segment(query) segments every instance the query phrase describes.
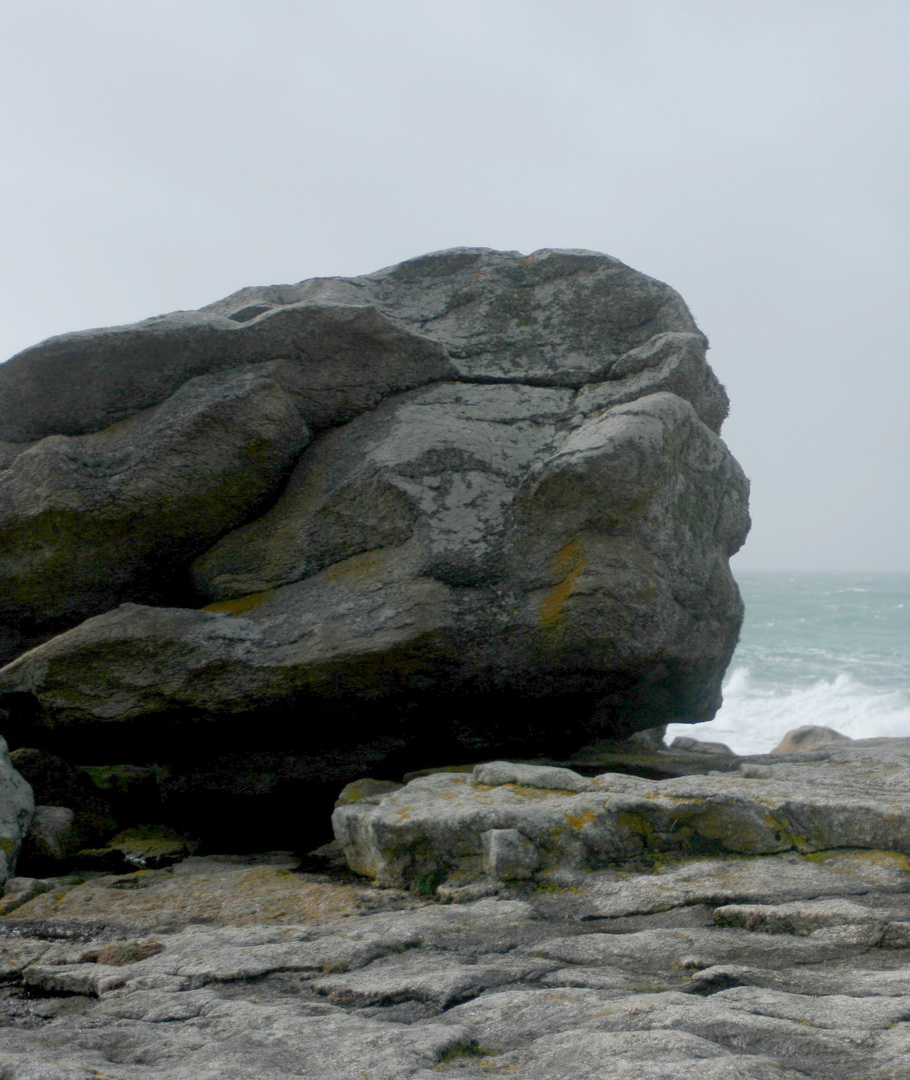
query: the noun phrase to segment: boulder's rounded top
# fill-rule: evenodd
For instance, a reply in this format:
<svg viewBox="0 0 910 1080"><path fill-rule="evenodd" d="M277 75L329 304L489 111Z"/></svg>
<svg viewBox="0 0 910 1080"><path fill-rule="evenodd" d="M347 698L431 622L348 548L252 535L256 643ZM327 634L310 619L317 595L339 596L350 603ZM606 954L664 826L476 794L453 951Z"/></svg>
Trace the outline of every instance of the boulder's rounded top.
<svg viewBox="0 0 910 1080"><path fill-rule="evenodd" d="M360 277L315 278L294 284L245 288L197 311L180 311L125 325L81 331L53 337L27 349L0 366L0 440L22 444L53 434L77 435L100 430L143 409L158 405L188 379L238 365L290 358L304 363L328 359L322 341L357 357L367 382L390 363L390 353L423 368L429 363L435 378L577 387L606 379L618 357L665 332L698 332L685 303L673 289L607 255L583 250L542 249L529 255L478 248L455 248L420 256Z"/></svg>

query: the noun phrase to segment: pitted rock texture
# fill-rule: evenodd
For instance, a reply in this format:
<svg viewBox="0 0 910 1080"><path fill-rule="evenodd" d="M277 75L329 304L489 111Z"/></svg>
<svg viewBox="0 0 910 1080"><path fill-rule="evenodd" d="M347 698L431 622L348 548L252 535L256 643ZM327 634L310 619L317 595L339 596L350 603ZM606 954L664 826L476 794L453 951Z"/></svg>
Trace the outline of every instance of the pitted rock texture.
<svg viewBox="0 0 910 1080"><path fill-rule="evenodd" d="M843 850L820 853L672 860L657 868L567 872L560 881L522 883L466 903L441 904L394 889L378 889L332 872L299 872L287 857L193 858L166 870L48 881L0 921L0 1073L11 1080L135 1079L152 1069L165 1080L213 1076L250 1080L318 1077L322 1080L457 1080L512 1074L537 1080L782 1080L904 1077L910 1042L910 939L889 937L886 929L910 922L907 858L895 852Z"/></svg>
<svg viewBox="0 0 910 1080"><path fill-rule="evenodd" d="M484 881L515 880L595 867L642 856L714 851L747 854L823 851L840 847L890 849L910 855L910 739L874 739L839 743L800 754L748 759L734 772L676 777L658 782L611 772L588 779L568 769L500 762L478 765L472 773L440 773L415 779L401 789L337 807L333 816L335 835L350 868L388 886L437 889L450 896Z"/></svg>
<svg viewBox="0 0 910 1080"><path fill-rule="evenodd" d="M705 361L706 342L676 292L607 256L581 251L502 252L455 248L362 277L248 289L204 309L49 339L0 366L0 430L7 468L0 475L0 621L5 620L7 657L37 644L0 671L0 687L16 743L70 755L67 738L87 756L75 764L161 759L162 731L207 731L217 719L254 735L266 750L279 744L326 759L342 746L390 736L406 767L496 751L564 753L601 735L619 736L674 719L704 720L714 714L743 611L727 562L748 531L746 479L717 434L727 410L725 393ZM105 758L119 738L131 754Z"/></svg>

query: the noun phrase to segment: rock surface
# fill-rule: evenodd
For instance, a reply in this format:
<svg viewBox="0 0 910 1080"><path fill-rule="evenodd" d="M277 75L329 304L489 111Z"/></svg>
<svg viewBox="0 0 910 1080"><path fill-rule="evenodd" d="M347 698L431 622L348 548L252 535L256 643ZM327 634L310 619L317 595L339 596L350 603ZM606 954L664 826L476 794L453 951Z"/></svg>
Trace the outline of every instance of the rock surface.
<svg viewBox="0 0 910 1080"><path fill-rule="evenodd" d="M743 609L727 563L747 531L747 482L717 434L727 410L726 395L705 361L706 342L676 292L606 256L588 252L515 253L455 248L355 279L328 279L243 291L205 309L51 339L0 365L0 434L6 448L0 481L0 603L8 656L34 645L0 671L8 738L88 765L164 761L183 777L203 773L237 786L223 750L243 736L245 754L276 754L258 772L276 777L320 763L320 782L346 783L391 754L387 777L429 763L490 755L564 754L600 736L619 737L672 720L712 717Z"/></svg>
<svg viewBox="0 0 910 1080"><path fill-rule="evenodd" d="M195 378L181 387L160 406L101 431L76 437L50 435L20 455L0 477L0 590L5 618L27 628L66 626L114 605L124 598L173 598L181 569L215 540L256 513L283 480L308 440L308 431L292 401L276 381L242 370Z"/></svg>
<svg viewBox="0 0 910 1080"><path fill-rule="evenodd" d="M782 741L769 752L773 754L790 754L812 749L833 742L850 742L850 738L831 728L818 725L804 725L786 733Z"/></svg>
<svg viewBox="0 0 910 1080"><path fill-rule="evenodd" d="M775 1080L872 1078L898 1080L910 1049L910 962L903 927L910 923L907 858L895 852L842 850L823 853L680 859L652 868L568 872L560 882L522 882L467 903L443 904L394 889L377 889L336 871L299 871L288 857L192 858L168 869L124 875L13 884L19 904L0 920L0 1072L11 1080L105 1077L129 1080L151 1069L165 1080L206 1076L266 1080L318 1076L322 1080L429 1080L515 1074L537 1080L686 1080Z"/></svg>
<svg viewBox="0 0 910 1080"><path fill-rule="evenodd" d="M63 860L77 851L79 846L75 826L75 812L66 807L59 806L35 805L33 817L22 852L22 860L29 865L29 870L34 873L36 867L50 865Z"/></svg>
<svg viewBox="0 0 910 1080"><path fill-rule="evenodd" d="M333 815L334 831L350 867L383 885L431 891L441 887L446 894L481 883L532 877L538 881L567 870L589 869L632 858L711 852L770 854L795 850L806 854L841 847L888 849L910 855L910 739L876 739L832 743L804 754L749 759L739 764L738 771L653 781L614 772L588 778L567 769L500 762L478 765L472 773L439 773L415 779L402 788L373 799L339 805Z"/></svg>
<svg viewBox="0 0 910 1080"><path fill-rule="evenodd" d="M13 1080L108 1077L130 1080L149 1067L166 1080L210 1075L262 1080L318 1076L323 1080L423 1080L517 1074L536 1080L686 1080L898 1079L907 1076L910 1028L910 831L903 808L910 792L910 739L834 743L798 754L734 760L740 770L657 782L627 775L586 777L565 767L490 761L469 773L429 773L402 786L362 779L342 792L335 820L342 841L352 820L384 817L389 833L422 835L424 876L401 874L411 888L380 887L351 874L330 854L298 861L287 855L189 857L164 869L9 881L0 908L0 1074ZM610 823L606 803L648 790L654 820L676 811L690 838L651 834L648 849L605 848L646 811L619 809ZM762 847L762 835L740 828L751 803L752 813L791 821L803 814L804 833ZM713 856L693 854L695 834L714 812ZM563 821L547 846L528 838L559 807ZM430 857L439 862L441 837L449 847L448 880L430 873ZM469 818L480 835L479 854L470 851ZM598 827L602 859L590 857ZM602 800L599 825L589 800ZM444 786L462 780L459 798ZM699 795L679 793L697 780Z"/></svg>

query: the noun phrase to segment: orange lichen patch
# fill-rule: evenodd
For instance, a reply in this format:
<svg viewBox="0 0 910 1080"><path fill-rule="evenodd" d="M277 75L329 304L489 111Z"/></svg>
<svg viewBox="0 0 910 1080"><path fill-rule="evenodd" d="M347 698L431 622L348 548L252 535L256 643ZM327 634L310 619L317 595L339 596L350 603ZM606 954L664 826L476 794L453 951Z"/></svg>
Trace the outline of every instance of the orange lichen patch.
<svg viewBox="0 0 910 1080"><path fill-rule="evenodd" d="M570 596L576 591L578 578L585 566L585 558L583 546L579 538L567 544L553 556L553 570L559 581L542 598L539 605L539 616L542 627L551 627L560 621L564 613L565 606Z"/></svg>
<svg viewBox="0 0 910 1080"><path fill-rule="evenodd" d="M589 809L576 815L566 814L565 819L570 826L574 829L580 829L596 820L597 815L595 809Z"/></svg>
<svg viewBox="0 0 910 1080"><path fill-rule="evenodd" d="M274 596L274 592L268 591L249 595L231 600L218 602L205 606L202 610L214 613L225 613L231 616L236 616L270 601Z"/></svg>
<svg viewBox="0 0 910 1080"><path fill-rule="evenodd" d="M382 556L385 549L374 549L353 556L334 565L324 571L324 576L330 580L337 580L345 578L364 578L372 576L380 569L385 561Z"/></svg>
<svg viewBox="0 0 910 1080"><path fill-rule="evenodd" d="M130 875L97 878L64 891L54 891L34 898L0 921L8 925L19 920L62 920L80 923L108 923L128 925L135 931L155 931L201 922L218 925L289 924L321 923L362 909L355 886L308 881L291 870L290 865L220 865L212 859L189 860L169 870L143 871Z"/></svg>
<svg viewBox="0 0 910 1080"><path fill-rule="evenodd" d="M502 785L497 785L496 788L487 788L487 790L503 790L503 789L526 798L537 799L544 799L556 795L562 795L575 796L574 792L558 789L548 789L536 788L516 783L510 783Z"/></svg>
<svg viewBox="0 0 910 1080"><path fill-rule="evenodd" d="M849 872L857 872L863 869L865 864L870 863L875 866L898 869L910 873L910 860L906 854L891 850L871 849L867 850L852 851L845 854L842 850L825 851L816 853L810 856L814 861L823 862L830 860L848 864L848 868L842 867L834 867L839 870L849 869Z"/></svg>

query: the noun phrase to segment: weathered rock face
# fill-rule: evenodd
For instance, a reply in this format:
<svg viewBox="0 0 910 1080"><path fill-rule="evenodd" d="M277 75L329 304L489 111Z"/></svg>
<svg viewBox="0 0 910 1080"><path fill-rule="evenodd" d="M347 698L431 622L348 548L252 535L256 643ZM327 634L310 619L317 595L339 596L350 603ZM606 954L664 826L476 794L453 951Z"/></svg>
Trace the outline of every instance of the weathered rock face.
<svg viewBox="0 0 910 1080"><path fill-rule="evenodd" d="M124 596L174 599L182 568L218 537L256 512L282 481L307 442L308 430L293 402L278 383L247 368L191 379L160 405L102 431L78 437L48 436L21 454L0 477L0 590L5 616L22 630L67 625L118 603Z"/></svg>
<svg viewBox="0 0 910 1080"><path fill-rule="evenodd" d="M191 757L259 749L289 748L341 764L334 779L362 776L364 762L393 752L418 765L496 750L548 752L674 720L713 716L743 611L727 562L748 530L746 479L717 435L727 407L725 394L705 361L706 343L676 292L609 257L586 252L506 253L456 248L357 279L328 279L243 291L203 310L51 339L0 365L0 431L7 470L0 474L0 607L10 655L39 642L0 671L0 686L15 742L104 760L162 760L162 739Z"/></svg>
<svg viewBox="0 0 910 1080"><path fill-rule="evenodd" d="M569 769L500 762L478 765L472 773L439 773L414 780L403 789L341 804L332 816L336 835L351 868L387 886L414 887L415 882L457 890L481 882L536 878L566 869L585 870L644 855L705 853L772 854L794 850L807 853L842 847L889 849L910 855L910 739L875 739L839 742L805 753L743 761L737 771L656 781L612 773L587 778Z"/></svg>

